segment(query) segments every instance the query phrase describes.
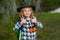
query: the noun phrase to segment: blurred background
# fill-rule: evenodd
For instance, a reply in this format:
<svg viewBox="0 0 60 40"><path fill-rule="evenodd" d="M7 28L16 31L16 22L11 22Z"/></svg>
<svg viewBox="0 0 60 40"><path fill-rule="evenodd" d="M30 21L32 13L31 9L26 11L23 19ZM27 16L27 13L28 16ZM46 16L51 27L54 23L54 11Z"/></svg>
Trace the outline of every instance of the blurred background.
<svg viewBox="0 0 60 40"><path fill-rule="evenodd" d="M13 28L19 17L18 14L19 13L15 10L20 6L22 6L20 5L24 2L29 2L31 4L35 5L36 8L35 13L36 18L37 16L38 21L42 22L42 23L44 27L42 29L36 28L38 29L37 32L37 40L60 40L60 0L0 0L0 40L17 40L17 31L13 31Z"/></svg>

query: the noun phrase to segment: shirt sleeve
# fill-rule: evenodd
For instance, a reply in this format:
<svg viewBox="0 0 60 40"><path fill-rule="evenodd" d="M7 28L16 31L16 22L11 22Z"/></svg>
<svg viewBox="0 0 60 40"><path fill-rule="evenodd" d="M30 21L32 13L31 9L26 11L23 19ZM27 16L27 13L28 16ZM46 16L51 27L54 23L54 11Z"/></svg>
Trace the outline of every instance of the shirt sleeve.
<svg viewBox="0 0 60 40"><path fill-rule="evenodd" d="M43 28L43 26L41 22L37 22L36 25L37 26L40 28Z"/></svg>
<svg viewBox="0 0 60 40"><path fill-rule="evenodd" d="M17 22L13 28L13 30L17 30L23 25L21 23Z"/></svg>

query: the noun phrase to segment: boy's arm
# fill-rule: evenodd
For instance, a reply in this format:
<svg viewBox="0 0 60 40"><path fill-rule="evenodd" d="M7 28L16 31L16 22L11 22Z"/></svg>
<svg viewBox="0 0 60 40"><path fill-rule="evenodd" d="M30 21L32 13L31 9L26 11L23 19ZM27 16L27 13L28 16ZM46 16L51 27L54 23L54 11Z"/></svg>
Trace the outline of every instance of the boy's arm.
<svg viewBox="0 0 60 40"><path fill-rule="evenodd" d="M43 26L41 22L36 22L38 23L34 24L40 28L43 28Z"/></svg>
<svg viewBox="0 0 60 40"><path fill-rule="evenodd" d="M17 22L13 28L13 30L17 30L23 25L21 23Z"/></svg>

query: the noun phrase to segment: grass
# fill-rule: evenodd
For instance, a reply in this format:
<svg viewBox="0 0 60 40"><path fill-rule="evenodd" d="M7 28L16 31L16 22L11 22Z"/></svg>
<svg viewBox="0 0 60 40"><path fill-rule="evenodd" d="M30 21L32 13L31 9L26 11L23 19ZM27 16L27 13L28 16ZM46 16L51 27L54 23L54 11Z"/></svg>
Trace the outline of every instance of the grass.
<svg viewBox="0 0 60 40"><path fill-rule="evenodd" d="M41 29L37 28L37 40L60 40L60 14L54 13L56 14L44 13L42 14L35 14L36 18L37 16L38 21L42 22L42 23L44 27ZM10 18L10 21L6 24L5 22L4 24L2 20L0 20L0 40L17 40L17 31L13 31L12 29L17 20L17 16L16 18Z"/></svg>

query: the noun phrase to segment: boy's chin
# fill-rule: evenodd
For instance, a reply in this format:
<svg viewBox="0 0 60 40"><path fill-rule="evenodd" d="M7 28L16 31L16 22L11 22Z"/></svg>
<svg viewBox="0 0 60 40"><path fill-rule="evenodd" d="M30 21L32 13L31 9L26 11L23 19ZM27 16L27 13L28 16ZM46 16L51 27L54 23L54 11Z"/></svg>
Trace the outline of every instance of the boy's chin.
<svg viewBox="0 0 60 40"><path fill-rule="evenodd" d="M25 17L29 17L31 16L27 16Z"/></svg>

